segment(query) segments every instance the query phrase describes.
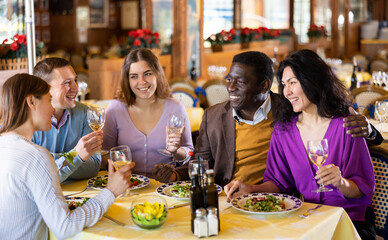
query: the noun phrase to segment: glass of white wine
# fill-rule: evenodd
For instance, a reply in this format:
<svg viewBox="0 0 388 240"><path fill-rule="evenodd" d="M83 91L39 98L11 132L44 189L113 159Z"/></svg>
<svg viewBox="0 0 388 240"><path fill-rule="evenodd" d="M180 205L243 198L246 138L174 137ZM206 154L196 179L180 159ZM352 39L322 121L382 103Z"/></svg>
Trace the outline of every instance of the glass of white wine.
<svg viewBox="0 0 388 240"><path fill-rule="evenodd" d="M326 137L325 139L319 140L311 140L307 141L307 149L310 161L319 168L322 167L326 160L328 155L328 143ZM323 184L319 184L319 188L317 190L313 190L313 192L327 192L332 191L332 189L326 188Z"/></svg>
<svg viewBox="0 0 388 240"><path fill-rule="evenodd" d="M168 134L174 134L180 132L184 125L185 119L185 118L183 115L174 113L171 113L168 120L167 124ZM167 150L167 142L166 145L165 149L158 149L158 152L166 156L172 156L172 153ZM168 141L168 137L167 136L166 141Z"/></svg>
<svg viewBox="0 0 388 240"><path fill-rule="evenodd" d="M89 107L87 111L87 118L90 128L94 131L98 131L102 129L104 125L105 121L105 109L102 107Z"/></svg>
<svg viewBox="0 0 388 240"><path fill-rule="evenodd" d="M117 170L132 162L132 158L130 149L128 146L124 145L119 145L121 146L114 147L110 149L110 157L116 170ZM118 197L121 199L122 199L130 197L132 195L129 188L128 190L127 188L126 192L125 192Z"/></svg>

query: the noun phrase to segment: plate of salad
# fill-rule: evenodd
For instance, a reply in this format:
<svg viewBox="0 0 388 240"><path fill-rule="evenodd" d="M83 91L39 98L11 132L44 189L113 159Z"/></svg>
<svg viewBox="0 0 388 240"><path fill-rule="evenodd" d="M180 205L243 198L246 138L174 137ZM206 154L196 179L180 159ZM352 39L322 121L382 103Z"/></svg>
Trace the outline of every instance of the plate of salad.
<svg viewBox="0 0 388 240"><path fill-rule="evenodd" d="M89 199L90 198L84 197L68 197L67 196L66 201L70 210L73 210L80 206L81 206L86 203Z"/></svg>
<svg viewBox="0 0 388 240"><path fill-rule="evenodd" d="M157 193L163 196L183 200L189 200L190 198L190 190L191 182L189 181L177 181L175 182L167 183L159 186L156 190ZM216 184L217 189L219 195L222 191L222 188L218 185Z"/></svg>
<svg viewBox="0 0 388 240"><path fill-rule="evenodd" d="M234 208L240 211L249 213L260 214L269 214L288 213L294 211L298 209L302 206L302 201L295 197L289 195L278 193L252 193L250 194L246 194L232 199L231 203Z"/></svg>
<svg viewBox="0 0 388 240"><path fill-rule="evenodd" d="M136 174L132 174L130 181L130 188L128 189L132 190L142 188L150 184L150 180L148 177L141 175ZM108 183L108 175L102 175L104 176L99 176L92 178L88 180L87 185L91 185L93 188L98 189L102 189L106 187Z"/></svg>

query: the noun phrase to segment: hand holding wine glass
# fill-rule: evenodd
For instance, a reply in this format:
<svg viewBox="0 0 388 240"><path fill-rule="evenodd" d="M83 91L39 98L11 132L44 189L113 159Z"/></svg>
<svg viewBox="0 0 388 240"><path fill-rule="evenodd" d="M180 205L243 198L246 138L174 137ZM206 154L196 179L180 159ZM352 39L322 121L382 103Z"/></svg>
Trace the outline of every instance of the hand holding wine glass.
<svg viewBox="0 0 388 240"><path fill-rule="evenodd" d="M110 157L116 170L117 170L131 163L132 161L131 151L130 150L128 146L124 145L119 145L121 146L114 147L110 149ZM131 196L131 193L129 189L127 189L125 193L121 194L119 198L121 199L124 198Z"/></svg>
<svg viewBox="0 0 388 240"><path fill-rule="evenodd" d="M169 138L172 137L177 134L181 134L184 128L185 117L183 115L174 113L171 113L168 120L167 125L167 132L168 134L166 140L166 145L165 149L158 149L158 152L166 156L173 156L173 155L169 150L168 141L169 143Z"/></svg>
<svg viewBox="0 0 388 240"><path fill-rule="evenodd" d="M328 144L327 139L323 139L321 140L311 140L307 141L307 149L310 161L319 168L322 167L326 160L328 155ZM313 192L325 192L332 191L332 189L327 188L326 189L322 183L318 185L320 186L317 190L313 190Z"/></svg>

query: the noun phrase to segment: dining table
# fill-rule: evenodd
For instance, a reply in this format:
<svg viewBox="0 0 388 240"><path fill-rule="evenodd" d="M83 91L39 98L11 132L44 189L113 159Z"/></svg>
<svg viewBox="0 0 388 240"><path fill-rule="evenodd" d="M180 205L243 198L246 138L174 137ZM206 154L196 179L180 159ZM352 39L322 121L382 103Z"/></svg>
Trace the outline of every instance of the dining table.
<svg viewBox="0 0 388 240"><path fill-rule="evenodd" d="M219 205L220 231L218 236L212 236L211 239L323 239L360 239L359 235L346 212L343 208L323 205L323 206L310 212L311 213L307 218L299 216L308 210L317 207L315 203L302 202L301 207L290 212L270 214L252 213L244 212L236 208L227 202L226 196L222 190L219 196ZM156 189L164 184L150 178L150 183L145 187L130 191L134 193L129 199L122 200L117 199L104 215L109 218L103 217L93 226L84 229L70 239L198 239L191 231L191 215L189 201L160 195L165 198L168 206L182 206L168 210L167 219L163 225L155 229L142 229L133 222L131 218L131 203L140 196L149 195L158 195ZM88 180L68 180L61 184L64 195L80 192L86 188ZM75 196L79 197L92 197L99 193L99 190L93 189L89 189ZM100 171L98 175L106 175L107 171ZM121 225L107 218L120 221L123 225ZM50 232L50 240L57 238Z"/></svg>

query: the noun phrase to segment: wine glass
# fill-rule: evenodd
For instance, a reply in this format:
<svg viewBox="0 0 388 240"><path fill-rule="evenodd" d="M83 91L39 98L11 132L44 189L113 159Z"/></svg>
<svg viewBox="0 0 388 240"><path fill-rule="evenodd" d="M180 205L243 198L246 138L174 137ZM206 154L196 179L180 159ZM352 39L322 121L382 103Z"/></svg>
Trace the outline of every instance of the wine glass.
<svg viewBox="0 0 388 240"><path fill-rule="evenodd" d="M377 116L379 121L379 125L378 129L380 132L384 132L384 123L387 118L388 108L388 102L386 101L376 101L375 106L375 110L376 116Z"/></svg>
<svg viewBox="0 0 388 240"><path fill-rule="evenodd" d="M124 145L119 145L121 146L114 147L110 149L110 157L116 170L117 170L132 162L132 158L130 149L128 146ZM118 197L121 199L126 198L132 195L129 188L128 190L127 188L126 192L125 192Z"/></svg>
<svg viewBox="0 0 388 240"><path fill-rule="evenodd" d="M167 126L168 134L174 134L180 132L184 125L185 119L185 118L183 115L174 113L172 112L169 117L168 119ZM163 155L170 157L174 155L166 149L168 148L167 146L168 136L166 139L166 145L165 149L158 149L158 152L162 154Z"/></svg>
<svg viewBox="0 0 388 240"><path fill-rule="evenodd" d="M326 137L325 139L319 140L311 140L307 141L307 149L310 161L319 168L322 167L326 160L328 155L328 143ZM317 190L313 190L313 192L328 192L333 190L328 188L327 187L326 189L322 183L318 185L320 186Z"/></svg>
<svg viewBox="0 0 388 240"><path fill-rule="evenodd" d="M105 109L102 107L89 107L87 111L87 118L90 128L94 131L98 131L102 129L104 125L105 121Z"/></svg>
<svg viewBox="0 0 388 240"><path fill-rule="evenodd" d="M193 172L196 172L198 175L199 176L200 184L204 184L206 181L206 170L210 169L209 168L209 165L207 160L203 160L201 161L202 163L200 168L200 165L199 160L190 160L188 164L188 172L190 179Z"/></svg>

